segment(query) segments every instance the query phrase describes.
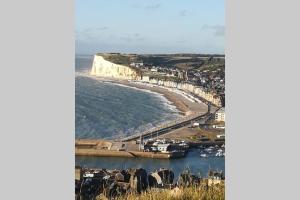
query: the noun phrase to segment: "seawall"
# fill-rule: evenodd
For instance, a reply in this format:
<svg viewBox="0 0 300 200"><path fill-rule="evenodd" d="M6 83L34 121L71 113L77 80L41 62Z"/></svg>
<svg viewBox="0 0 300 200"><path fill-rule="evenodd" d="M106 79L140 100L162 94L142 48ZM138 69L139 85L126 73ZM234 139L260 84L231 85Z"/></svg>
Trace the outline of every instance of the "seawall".
<svg viewBox="0 0 300 200"><path fill-rule="evenodd" d="M151 158L164 159L169 159L183 157L185 156L184 153L179 152L177 153L156 153L152 152L132 151L123 151L109 150L89 149L75 149L75 155L78 156L82 156L109 157L126 157L130 158L139 157Z"/></svg>

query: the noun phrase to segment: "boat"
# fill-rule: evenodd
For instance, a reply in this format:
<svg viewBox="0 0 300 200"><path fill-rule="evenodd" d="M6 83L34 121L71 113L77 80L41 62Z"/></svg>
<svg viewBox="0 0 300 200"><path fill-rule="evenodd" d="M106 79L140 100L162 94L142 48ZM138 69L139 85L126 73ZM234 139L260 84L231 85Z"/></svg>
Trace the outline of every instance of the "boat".
<svg viewBox="0 0 300 200"><path fill-rule="evenodd" d="M210 153L214 150L212 149L208 148L204 150L205 152Z"/></svg>
<svg viewBox="0 0 300 200"><path fill-rule="evenodd" d="M200 154L200 157L204 158L208 158L208 155L206 154Z"/></svg>
<svg viewBox="0 0 300 200"><path fill-rule="evenodd" d="M220 151L218 151L215 155L216 157L220 157L224 156L224 153Z"/></svg>

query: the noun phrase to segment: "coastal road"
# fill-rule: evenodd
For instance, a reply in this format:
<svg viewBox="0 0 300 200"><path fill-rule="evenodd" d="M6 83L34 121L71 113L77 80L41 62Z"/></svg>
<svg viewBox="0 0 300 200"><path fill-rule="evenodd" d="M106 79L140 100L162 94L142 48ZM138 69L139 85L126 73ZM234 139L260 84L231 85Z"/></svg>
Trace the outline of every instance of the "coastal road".
<svg viewBox="0 0 300 200"><path fill-rule="evenodd" d="M167 124L161 126L145 132L124 138L121 140L124 142L132 141L140 139L146 139L160 136L176 129L178 129L182 127L190 125L193 121L200 121L203 123L204 123L213 116L214 112L211 112L211 107L212 106L208 105L208 110L205 114L192 116L188 116L180 120Z"/></svg>

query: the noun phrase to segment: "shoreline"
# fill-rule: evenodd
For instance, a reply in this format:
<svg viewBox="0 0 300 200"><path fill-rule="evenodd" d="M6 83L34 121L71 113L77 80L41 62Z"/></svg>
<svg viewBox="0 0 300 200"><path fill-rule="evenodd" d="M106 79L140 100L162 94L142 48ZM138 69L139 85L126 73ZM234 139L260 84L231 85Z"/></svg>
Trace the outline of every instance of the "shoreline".
<svg viewBox="0 0 300 200"><path fill-rule="evenodd" d="M135 83L126 80L103 77L87 75L87 73L85 76L101 81L114 84L119 84L125 86L131 87L134 89L138 89L150 91L164 96L167 100L173 104L176 108L178 110L181 112L182 116L186 116L191 115L197 113L206 113L208 109L208 107L205 103L201 102L194 102L183 94L179 92L172 91L171 88L166 88L155 85L147 85L141 82Z"/></svg>

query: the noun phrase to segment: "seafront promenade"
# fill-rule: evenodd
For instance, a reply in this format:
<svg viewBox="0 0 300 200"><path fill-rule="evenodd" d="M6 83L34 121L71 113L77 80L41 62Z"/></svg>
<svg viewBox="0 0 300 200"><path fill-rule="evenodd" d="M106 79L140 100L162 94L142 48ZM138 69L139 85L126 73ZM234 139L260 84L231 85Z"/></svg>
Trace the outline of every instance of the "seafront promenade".
<svg viewBox="0 0 300 200"><path fill-rule="evenodd" d="M177 120L171 121L173 122L166 123L160 126L156 127L153 128L144 132L140 133L130 136L124 138L120 141L131 141L139 139L146 139L160 136L171 131L182 127L191 124L193 121L198 120L202 120L206 121L210 115L210 106L208 106L208 111L205 113L196 113L186 116L183 117Z"/></svg>

